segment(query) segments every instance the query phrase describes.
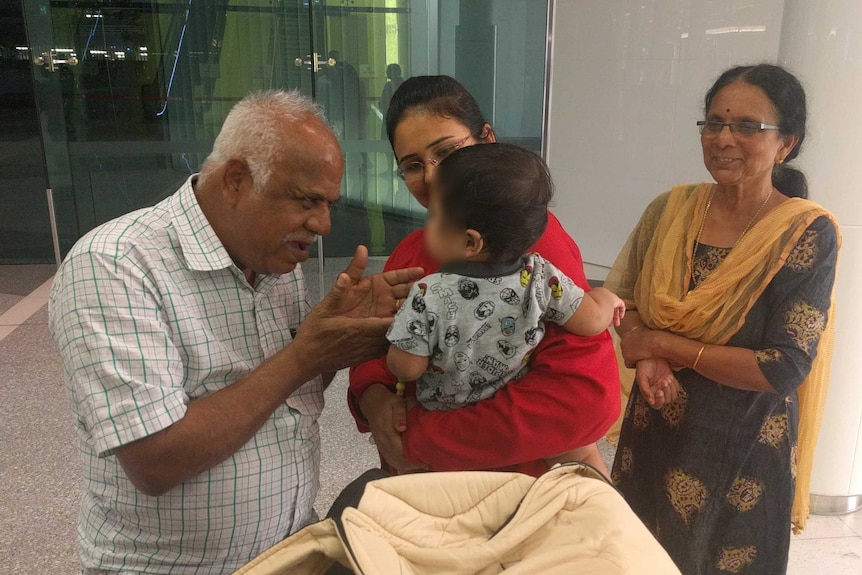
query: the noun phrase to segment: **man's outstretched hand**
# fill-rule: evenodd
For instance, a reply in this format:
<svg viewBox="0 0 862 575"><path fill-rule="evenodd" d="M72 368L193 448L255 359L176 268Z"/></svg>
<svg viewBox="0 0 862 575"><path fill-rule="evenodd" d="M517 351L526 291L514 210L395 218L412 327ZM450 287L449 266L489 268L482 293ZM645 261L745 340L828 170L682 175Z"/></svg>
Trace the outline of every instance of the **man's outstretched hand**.
<svg viewBox="0 0 862 575"><path fill-rule="evenodd" d="M406 297L413 282L424 275L424 270L418 267L399 269L369 276L364 276L368 261L368 250L360 244L346 270L340 274L333 289L326 299L337 298L337 306L331 311L338 315L357 318L372 317L392 317L397 310L397 301Z"/></svg>
<svg viewBox="0 0 862 575"><path fill-rule="evenodd" d="M384 355L389 345L385 335L396 309L396 300L405 298L413 281L423 276L423 268L409 268L363 277L368 259L367 251L364 246L359 246L353 259L345 272L340 274L333 287L321 302L316 305L300 327L293 342L294 351L301 351L298 359L302 373L310 377L317 374L333 372Z"/></svg>

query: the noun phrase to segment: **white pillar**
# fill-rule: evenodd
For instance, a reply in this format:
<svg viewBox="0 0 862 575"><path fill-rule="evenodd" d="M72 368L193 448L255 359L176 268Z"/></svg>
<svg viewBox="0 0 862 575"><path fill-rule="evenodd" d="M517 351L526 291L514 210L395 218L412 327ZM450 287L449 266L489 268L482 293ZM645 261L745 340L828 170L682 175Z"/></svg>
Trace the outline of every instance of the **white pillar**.
<svg viewBox="0 0 862 575"><path fill-rule="evenodd" d="M825 3L806 0L786 0L778 60L801 78L807 92L809 107L809 134L798 162L809 178L811 198L833 212L841 224L843 241L836 286L836 342L829 393L815 458L812 480L812 513L844 513L862 504L862 364L859 360L862 349L862 192L862 108L858 95L862 93L862 3L858 0L831 0Z"/></svg>

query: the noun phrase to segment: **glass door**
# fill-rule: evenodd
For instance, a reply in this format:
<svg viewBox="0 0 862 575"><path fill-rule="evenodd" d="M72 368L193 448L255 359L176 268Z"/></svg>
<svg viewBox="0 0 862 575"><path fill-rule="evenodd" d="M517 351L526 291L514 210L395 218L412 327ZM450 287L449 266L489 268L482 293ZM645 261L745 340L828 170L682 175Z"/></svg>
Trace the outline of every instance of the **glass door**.
<svg viewBox="0 0 862 575"><path fill-rule="evenodd" d="M35 63L34 78L50 187L55 208L60 250L63 256L79 237L99 224L129 211L153 204L174 192L190 174L197 172L231 106L249 92L273 88L296 89L312 94L312 74L295 61L310 55L309 0L278 1L256 0L213 2L202 0L135 0L123 2L47 0L24 0L31 61Z"/></svg>
<svg viewBox="0 0 862 575"><path fill-rule="evenodd" d="M230 107L252 90L297 89L319 101L343 147L346 161L341 203L333 216L333 232L322 242L330 282L361 243L367 245L379 268L398 242L424 222L424 210L395 175L394 159L382 128L389 95L405 77L444 73L461 80L476 97L500 138L540 151L543 129L548 0L126 0L23 0L30 63L61 257L78 238L100 223L167 197L200 168ZM321 294L325 283L322 266L318 266L319 277L309 285ZM314 264L306 267L308 277L314 276Z"/></svg>
<svg viewBox="0 0 862 575"><path fill-rule="evenodd" d="M425 212L395 175L395 162L383 126L389 95L406 77L445 73L461 81L477 99L487 119L492 123L499 139L519 144L540 154L544 129L547 33L550 4L548 0L316 0L312 9L314 49L335 61L334 66L325 66L315 78L315 92L345 153L346 168L342 186L342 199L333 215L333 231L323 240L327 285L344 266L358 243L366 245L379 268L398 243L411 231L423 225Z"/></svg>
<svg viewBox="0 0 862 575"><path fill-rule="evenodd" d="M51 263L55 261L49 221L45 169L36 108L30 58L22 9L20 1L0 4L0 180L3 186L3 200L0 204L0 264Z"/></svg>
<svg viewBox="0 0 862 575"><path fill-rule="evenodd" d="M339 139L345 156L345 173L342 183L342 198L333 214L332 232L323 240L327 286L344 267L359 243L367 246L372 257L371 270L378 270L399 241L424 222L424 211L395 174L395 163L383 126L386 103L385 92L390 93L408 70L411 47L411 5L419 3L406 0L323 0L315 3L312 12L315 50L326 55L332 65L324 66L315 78L315 97L323 108L332 129Z"/></svg>

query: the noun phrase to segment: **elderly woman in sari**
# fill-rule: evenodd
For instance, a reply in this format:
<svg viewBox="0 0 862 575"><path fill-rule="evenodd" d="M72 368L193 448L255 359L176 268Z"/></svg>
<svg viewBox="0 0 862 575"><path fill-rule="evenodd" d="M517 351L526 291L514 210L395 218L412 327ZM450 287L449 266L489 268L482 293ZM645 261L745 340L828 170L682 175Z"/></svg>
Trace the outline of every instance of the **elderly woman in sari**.
<svg viewBox="0 0 862 575"><path fill-rule="evenodd" d="M837 222L827 211L807 199L805 175L785 164L798 155L805 136L806 108L803 88L795 77L776 65L735 67L722 74L705 96L705 120L699 122L704 163L716 183L678 186L652 201L614 265L606 286L620 295L630 310L619 329L625 365L635 368L635 381L625 412L612 476L627 500L687 575L722 573L777 574L786 572L791 525L800 530L807 516L808 480L828 372L832 331L832 292L840 240Z"/></svg>

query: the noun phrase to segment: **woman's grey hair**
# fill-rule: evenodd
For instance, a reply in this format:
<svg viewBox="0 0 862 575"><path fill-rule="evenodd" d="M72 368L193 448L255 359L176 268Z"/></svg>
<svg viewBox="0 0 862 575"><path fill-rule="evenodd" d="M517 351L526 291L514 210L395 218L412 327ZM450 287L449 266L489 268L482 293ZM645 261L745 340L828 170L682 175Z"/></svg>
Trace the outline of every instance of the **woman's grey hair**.
<svg viewBox="0 0 862 575"><path fill-rule="evenodd" d="M249 94L230 110L214 143L212 151L203 163L199 178L202 182L231 158L245 161L249 168L257 192L266 189L273 166L276 162L285 122L295 122L308 114L325 122L322 108L315 102L297 91L269 90Z"/></svg>

